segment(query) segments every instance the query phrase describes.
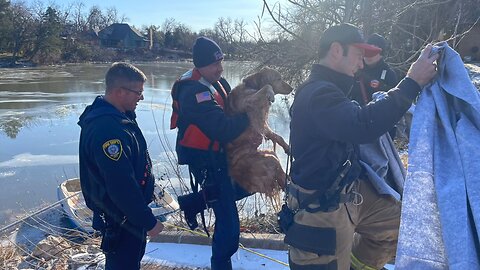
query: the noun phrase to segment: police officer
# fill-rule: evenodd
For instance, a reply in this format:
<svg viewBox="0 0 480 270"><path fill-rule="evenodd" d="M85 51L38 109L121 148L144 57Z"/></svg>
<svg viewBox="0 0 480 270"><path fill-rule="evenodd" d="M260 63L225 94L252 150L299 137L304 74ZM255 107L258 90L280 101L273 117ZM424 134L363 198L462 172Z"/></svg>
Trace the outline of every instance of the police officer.
<svg viewBox="0 0 480 270"><path fill-rule="evenodd" d="M152 165L147 148L147 144L135 119L135 109L139 101L143 99L143 89L146 78L143 72L132 65L125 63L114 63L106 74L106 90L104 96L98 96L91 105L87 106L78 123L81 128L79 151L80 169L80 180L83 194L87 205L94 213L93 228L102 231L102 240L101 247L106 255L106 269L140 269L140 262L144 254L146 243L146 235L155 236L163 230L163 224L153 216L151 209L147 205L151 202L154 188L154 177L152 173Z"/></svg>
<svg viewBox="0 0 480 270"><path fill-rule="evenodd" d="M171 128L178 128L176 147L179 164L187 164L196 186L201 190L197 192L179 197L178 200L181 208L184 212L188 225L192 228L197 227L196 215L207 207L212 207L215 215L215 225L212 246L211 270L225 270L232 269L230 257L237 251L239 242L239 218L235 201L247 195L241 191L237 192L228 173L227 160L224 145L239 136L247 127L249 122L246 114L227 116L224 111L227 96L231 89L226 80L221 77L223 71L222 62L224 56L219 46L212 40L205 37L198 37L193 46L193 60L195 67L184 74L179 78L172 88L173 109Z"/></svg>
<svg viewBox="0 0 480 270"><path fill-rule="evenodd" d="M328 28L320 38L319 63L314 65L307 81L298 88L291 109L290 140L293 158L291 173L292 184L288 188L288 205L294 212L294 223L286 230L285 242L289 244L289 264L291 269L299 270L310 269L347 270L351 267L356 270L361 269L381 269L395 254L400 216L400 204L392 198L377 194L369 181L362 180L362 168L359 164L358 153L358 144L373 141L390 129L402 116L420 91L435 75L434 61L438 58L436 54L430 57L431 45L424 49L420 57L410 68L405 79L386 93L386 98L362 107L350 100L347 95L354 81L354 73L363 67L363 56L373 56L379 52L379 48L365 43L361 32L356 26L349 24L340 24Z"/></svg>

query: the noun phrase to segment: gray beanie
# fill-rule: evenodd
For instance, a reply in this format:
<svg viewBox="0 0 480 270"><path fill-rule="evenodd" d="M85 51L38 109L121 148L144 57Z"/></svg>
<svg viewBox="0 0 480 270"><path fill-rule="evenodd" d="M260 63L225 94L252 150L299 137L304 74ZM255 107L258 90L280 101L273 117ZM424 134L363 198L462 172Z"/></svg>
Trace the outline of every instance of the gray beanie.
<svg viewBox="0 0 480 270"><path fill-rule="evenodd" d="M196 39L196 40L193 46L193 60L195 67L199 68L207 66L224 58L223 52L216 42L208 38L204 37L200 37Z"/></svg>

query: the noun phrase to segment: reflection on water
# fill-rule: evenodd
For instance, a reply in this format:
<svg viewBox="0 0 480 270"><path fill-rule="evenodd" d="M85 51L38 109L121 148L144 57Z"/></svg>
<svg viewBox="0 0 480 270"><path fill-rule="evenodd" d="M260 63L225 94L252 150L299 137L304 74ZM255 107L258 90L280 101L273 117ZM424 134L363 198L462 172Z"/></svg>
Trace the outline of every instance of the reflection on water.
<svg viewBox="0 0 480 270"><path fill-rule="evenodd" d="M102 94L104 90L104 74L110 65L104 64L80 64L78 65L71 65L48 67L17 69L0 69L0 130L10 137L15 138L22 127L27 126L37 117L58 117L59 110L63 110L69 105L90 103L94 96ZM137 65L149 77L145 87L145 95L146 101L156 105L165 103L168 98L171 85L179 75L190 67L189 63L150 63ZM244 75L252 65L233 63L226 63L224 75L234 86L238 82L240 77Z"/></svg>
<svg viewBox="0 0 480 270"><path fill-rule="evenodd" d="M90 97L99 94L103 91L102 78L102 73L109 67L106 65L69 65L63 66L16 69L0 69L0 130L11 138L16 138L23 127L30 127L36 124L34 119L43 118L56 118L57 109L63 106L87 102Z"/></svg>
<svg viewBox="0 0 480 270"><path fill-rule="evenodd" d="M0 130L4 132L7 136L13 139L15 139L21 128L25 126L34 119L33 118L32 116L27 116L21 115L17 116L11 115L6 115L4 121L3 119L0 123Z"/></svg>
<svg viewBox="0 0 480 270"><path fill-rule="evenodd" d="M78 177L78 140L80 129L76 124L79 116L87 105L91 103L96 96L104 93L104 76L109 64L79 64L61 66L17 69L0 69L0 185L0 225L15 221L15 216L30 208L56 201L56 186L66 178ZM171 110L170 88L177 77L190 68L191 63L145 63L136 65L143 70L147 77L144 94L145 100L138 105L137 110L138 122L146 137L158 176L164 173L166 167L170 166L169 158L172 154L176 133L168 129ZM288 116L279 98L272 109L270 122L272 127L281 134L286 134L288 127ZM236 85L252 66L245 63L226 62L224 75L232 86Z"/></svg>

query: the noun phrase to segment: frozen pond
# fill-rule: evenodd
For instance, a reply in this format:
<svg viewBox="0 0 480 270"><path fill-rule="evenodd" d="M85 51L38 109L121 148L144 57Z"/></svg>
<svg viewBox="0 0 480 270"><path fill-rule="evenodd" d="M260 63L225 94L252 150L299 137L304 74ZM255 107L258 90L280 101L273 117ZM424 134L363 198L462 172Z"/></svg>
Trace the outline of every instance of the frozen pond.
<svg viewBox="0 0 480 270"><path fill-rule="evenodd" d="M32 209L52 203L56 201L56 186L66 178L78 177L78 141L80 129L76 123L83 109L92 102L94 98L104 92L104 75L110 64L76 64L61 66L18 69L0 69L0 222L0 226L14 222L18 216ZM167 175L174 178L170 165L176 132L168 129L171 110L170 87L178 76L191 67L191 63L144 63L136 65L145 72L148 78L144 93L145 99L137 108L138 121L149 144L150 153L155 164L156 177ZM270 116L271 127L283 136L288 133L288 114L284 102L278 97ZM252 64L226 61L224 75L232 86L236 85L252 66ZM287 157L280 156L283 164Z"/></svg>

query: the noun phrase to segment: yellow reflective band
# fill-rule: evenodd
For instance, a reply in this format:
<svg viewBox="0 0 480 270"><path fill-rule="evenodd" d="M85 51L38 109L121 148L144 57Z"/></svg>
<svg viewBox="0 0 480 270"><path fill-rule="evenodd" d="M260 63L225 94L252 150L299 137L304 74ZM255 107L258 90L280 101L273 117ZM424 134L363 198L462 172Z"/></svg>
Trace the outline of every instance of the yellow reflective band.
<svg viewBox="0 0 480 270"><path fill-rule="evenodd" d="M378 269L369 266L363 263L352 254L354 253L351 253L351 268L353 268L355 270L376 270Z"/></svg>

